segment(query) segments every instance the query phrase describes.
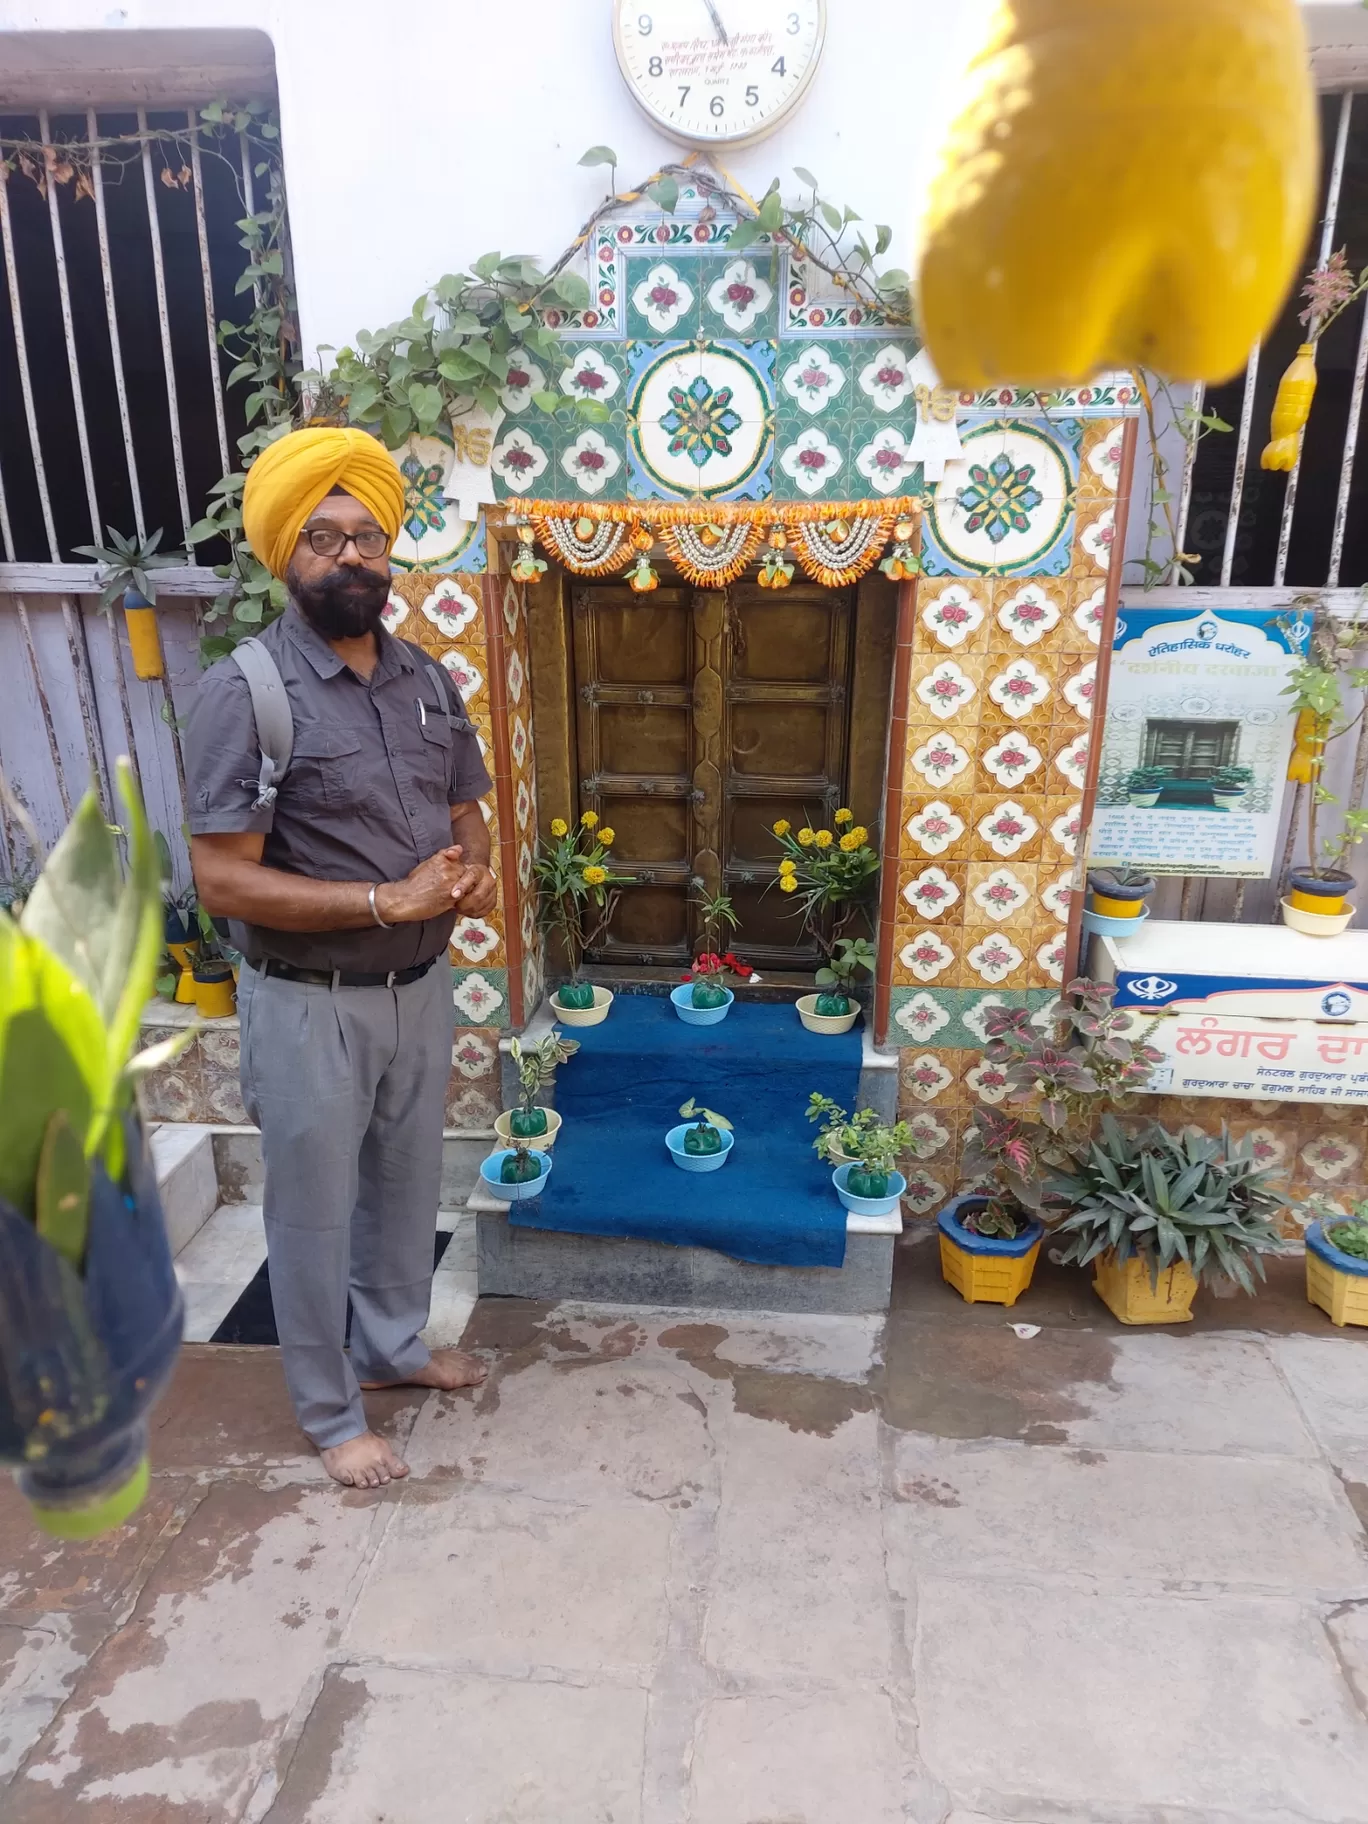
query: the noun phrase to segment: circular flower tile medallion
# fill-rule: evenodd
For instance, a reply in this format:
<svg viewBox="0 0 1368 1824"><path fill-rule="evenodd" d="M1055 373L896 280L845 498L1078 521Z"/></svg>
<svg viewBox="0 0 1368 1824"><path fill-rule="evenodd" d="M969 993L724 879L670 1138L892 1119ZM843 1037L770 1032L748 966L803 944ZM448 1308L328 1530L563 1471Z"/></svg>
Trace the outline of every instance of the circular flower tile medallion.
<svg viewBox="0 0 1368 1824"><path fill-rule="evenodd" d="M632 395L627 428L635 453L646 473L667 492L715 496L742 485L759 466L770 443L770 420L764 379L742 355L712 346L700 353L669 350L645 367Z"/></svg>
<svg viewBox="0 0 1368 1824"><path fill-rule="evenodd" d="M987 424L963 437L964 456L948 464L930 502L933 534L950 558L972 570L1013 571L1037 561L1057 543L1072 510L1072 480L1063 454L1052 438L1021 424Z"/></svg>

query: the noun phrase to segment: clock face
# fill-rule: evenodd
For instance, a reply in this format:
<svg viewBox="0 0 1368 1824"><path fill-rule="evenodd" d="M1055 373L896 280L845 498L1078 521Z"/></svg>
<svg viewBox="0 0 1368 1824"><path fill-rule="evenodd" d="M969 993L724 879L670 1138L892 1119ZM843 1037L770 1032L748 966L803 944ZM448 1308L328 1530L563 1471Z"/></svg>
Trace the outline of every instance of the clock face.
<svg viewBox="0 0 1368 1824"><path fill-rule="evenodd" d="M773 129L797 103L815 72L824 37L826 0L614 0L614 42L625 79L641 107L670 136L696 145L735 144L756 138Z"/></svg>

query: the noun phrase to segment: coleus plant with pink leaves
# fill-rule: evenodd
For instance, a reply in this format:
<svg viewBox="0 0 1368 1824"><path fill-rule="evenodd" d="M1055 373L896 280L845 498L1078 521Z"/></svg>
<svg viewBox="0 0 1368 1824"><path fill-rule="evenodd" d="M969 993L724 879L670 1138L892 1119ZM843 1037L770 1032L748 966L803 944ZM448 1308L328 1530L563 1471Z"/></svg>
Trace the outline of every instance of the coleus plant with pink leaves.
<svg viewBox="0 0 1368 1824"><path fill-rule="evenodd" d="M986 1060L1004 1070L1008 1085L1000 1106L977 1106L961 1162L968 1176L989 1178L994 1188L1044 1219L1064 1213L1057 1199L1052 1200L1048 1181L1052 1172L1074 1168L1100 1113L1147 1083L1162 1054L1145 1042L1150 1027L1137 1038L1127 1036L1132 1016L1112 1008L1112 986L1078 977L1062 992L1051 1029L1038 1030L1028 1009L994 1006L985 1010Z"/></svg>

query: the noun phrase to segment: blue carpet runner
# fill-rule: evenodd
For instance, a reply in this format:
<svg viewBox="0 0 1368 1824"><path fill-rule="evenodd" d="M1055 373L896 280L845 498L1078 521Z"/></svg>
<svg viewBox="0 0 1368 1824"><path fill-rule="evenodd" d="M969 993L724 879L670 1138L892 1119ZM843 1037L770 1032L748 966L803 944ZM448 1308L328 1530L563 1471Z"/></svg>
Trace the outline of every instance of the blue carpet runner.
<svg viewBox="0 0 1368 1824"><path fill-rule="evenodd" d="M722 1024L698 1028L680 1021L665 996L619 995L602 1026L560 1029L582 1047L557 1073L556 1106L563 1119L547 1189L537 1199L508 1206L513 1226L708 1247L749 1263L839 1268L844 1262L846 1218L824 1166L811 1150L816 1129L805 1119L808 1096L818 1090L851 1111L856 1103L862 1049L860 1027L838 1037L808 1033L790 1003L735 1003ZM711 1174L688 1174L672 1164L663 1136L680 1120L677 1110L691 1096L731 1120L737 1139L724 1168Z"/></svg>

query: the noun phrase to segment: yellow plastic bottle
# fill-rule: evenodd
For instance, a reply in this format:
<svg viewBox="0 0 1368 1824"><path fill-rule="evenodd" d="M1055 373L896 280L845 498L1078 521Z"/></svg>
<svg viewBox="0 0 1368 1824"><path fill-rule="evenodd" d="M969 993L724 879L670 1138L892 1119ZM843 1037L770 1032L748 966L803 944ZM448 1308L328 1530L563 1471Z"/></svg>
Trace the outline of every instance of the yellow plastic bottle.
<svg viewBox="0 0 1368 1824"><path fill-rule="evenodd" d="M1261 452L1261 468L1271 471L1291 471L1295 466L1300 446L1300 435L1308 420L1317 385L1316 346L1309 341L1299 346L1296 356L1281 376L1271 414L1271 440Z"/></svg>
<svg viewBox="0 0 1368 1824"><path fill-rule="evenodd" d="M1217 382L1235 374L1275 316L1296 274L1313 210L1317 179L1317 122L1303 26L1294 0L1000 0L986 41L969 68L965 101L949 133L926 212L919 280L920 323L942 383L962 390L1005 384L1046 387L1079 384L1105 369L1145 365L1175 379Z"/></svg>

